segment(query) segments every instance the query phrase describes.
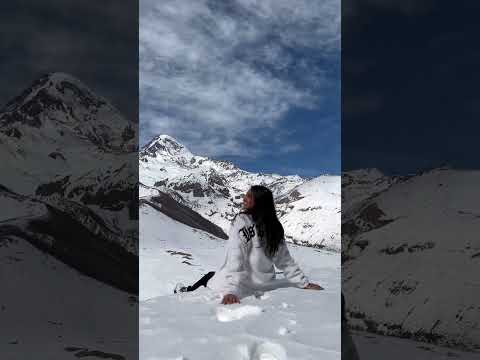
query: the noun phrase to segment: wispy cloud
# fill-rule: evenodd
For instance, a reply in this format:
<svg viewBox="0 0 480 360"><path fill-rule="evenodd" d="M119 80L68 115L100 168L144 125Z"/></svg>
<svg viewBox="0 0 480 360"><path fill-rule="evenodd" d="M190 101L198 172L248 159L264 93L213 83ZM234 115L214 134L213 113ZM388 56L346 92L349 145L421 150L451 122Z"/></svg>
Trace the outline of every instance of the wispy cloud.
<svg viewBox="0 0 480 360"><path fill-rule="evenodd" d="M260 145L247 147L252 138L258 137L259 131L275 129L293 107L314 108L321 104L322 90L328 86L330 79L323 60L339 52L340 34L340 0L293 0L184 1L164 1L140 0L140 107L141 141L145 142L158 133L166 133L179 138L195 151L215 156L225 155L252 156L268 150ZM282 151L296 151L296 144L285 141Z"/></svg>

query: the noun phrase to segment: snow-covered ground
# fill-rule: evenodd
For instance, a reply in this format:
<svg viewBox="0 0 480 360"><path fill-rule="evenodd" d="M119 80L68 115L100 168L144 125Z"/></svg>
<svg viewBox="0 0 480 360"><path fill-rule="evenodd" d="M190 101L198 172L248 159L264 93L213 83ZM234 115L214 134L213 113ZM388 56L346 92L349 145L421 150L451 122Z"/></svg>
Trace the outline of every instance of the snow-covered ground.
<svg viewBox="0 0 480 360"><path fill-rule="evenodd" d="M92 356L116 359L136 359L138 351L136 342L137 330L136 325L138 310L138 305L135 299L128 294L84 275L36 248L25 240L12 238L11 240L0 239L0 359L5 360L46 359L56 360L73 359Z"/></svg>
<svg viewBox="0 0 480 360"><path fill-rule="evenodd" d="M201 288L192 293L172 294L176 283L192 284L208 271L216 271L224 259L226 242L200 230L196 230L173 220L147 205L142 205L140 211L140 358L145 360L162 359L244 359L340 359L340 254L289 244L291 253L311 280L322 285L326 289L318 292L288 287L266 293L261 298L249 297L244 299L241 304L224 306L219 304L220 298L209 289Z"/></svg>

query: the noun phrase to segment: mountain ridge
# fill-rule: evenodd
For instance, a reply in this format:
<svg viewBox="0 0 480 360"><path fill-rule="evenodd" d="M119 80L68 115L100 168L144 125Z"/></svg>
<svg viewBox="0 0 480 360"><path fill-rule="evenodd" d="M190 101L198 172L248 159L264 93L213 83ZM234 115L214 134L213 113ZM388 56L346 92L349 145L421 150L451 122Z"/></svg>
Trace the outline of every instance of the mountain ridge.
<svg viewBox="0 0 480 360"><path fill-rule="evenodd" d="M243 195L251 185L260 184L269 187L278 201L277 208L280 219L286 229L286 239L294 243L310 246L323 247L338 251L340 247L340 176L324 175L310 179L294 175L283 176L276 174L252 173L239 168L229 161L218 160L194 154L184 145L170 135L157 135L140 150L139 161L140 183L140 197L153 195L159 191L166 193L219 226L227 233L231 221L241 209ZM324 187L331 186L331 191L323 192L323 196L317 197ZM299 192L304 191L303 200L295 196L295 191ZM317 185L298 187L309 182ZM327 186L327 179L331 180L331 184Z"/></svg>

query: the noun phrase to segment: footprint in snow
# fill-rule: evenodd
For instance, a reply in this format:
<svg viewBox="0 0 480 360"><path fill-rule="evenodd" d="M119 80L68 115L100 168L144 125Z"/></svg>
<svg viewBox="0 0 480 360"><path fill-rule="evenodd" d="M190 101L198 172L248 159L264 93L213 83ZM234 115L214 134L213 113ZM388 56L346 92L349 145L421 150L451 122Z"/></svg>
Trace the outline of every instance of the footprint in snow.
<svg viewBox="0 0 480 360"><path fill-rule="evenodd" d="M232 359L239 360L287 360L287 355L285 349L280 345L275 343L269 342L264 342L260 343L255 343L249 347L247 344L241 344L237 345L237 350L236 354L234 354Z"/></svg>
<svg viewBox="0 0 480 360"><path fill-rule="evenodd" d="M218 321L222 322L226 322L238 320L250 316L256 316L260 314L265 310L257 306L250 305L246 305L235 307L229 304L227 308L227 306L218 307L216 311L216 316Z"/></svg>
<svg viewBox="0 0 480 360"><path fill-rule="evenodd" d="M252 356L252 360L287 360L287 355L285 349L281 345L271 342L264 342L256 345L253 349Z"/></svg>

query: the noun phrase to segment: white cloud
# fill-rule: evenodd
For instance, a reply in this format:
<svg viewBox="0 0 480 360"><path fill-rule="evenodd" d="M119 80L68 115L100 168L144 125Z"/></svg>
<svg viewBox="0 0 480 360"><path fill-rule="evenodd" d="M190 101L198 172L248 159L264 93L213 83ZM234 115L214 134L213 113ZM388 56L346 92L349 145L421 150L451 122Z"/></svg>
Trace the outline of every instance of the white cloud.
<svg viewBox="0 0 480 360"><path fill-rule="evenodd" d="M214 156L227 155L251 156L266 150L260 145L247 149L244 145L246 139L250 139L263 129L274 129L292 107L315 108L321 99L320 89L329 82L325 72L307 57L292 57L292 49L328 56L339 50L340 24L340 0L291 1L287 0L187 1L162 1L140 0L140 117L142 142L148 141L153 135L164 133L177 137L193 150ZM295 150L294 144L286 144L285 149Z"/></svg>

